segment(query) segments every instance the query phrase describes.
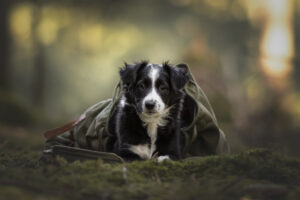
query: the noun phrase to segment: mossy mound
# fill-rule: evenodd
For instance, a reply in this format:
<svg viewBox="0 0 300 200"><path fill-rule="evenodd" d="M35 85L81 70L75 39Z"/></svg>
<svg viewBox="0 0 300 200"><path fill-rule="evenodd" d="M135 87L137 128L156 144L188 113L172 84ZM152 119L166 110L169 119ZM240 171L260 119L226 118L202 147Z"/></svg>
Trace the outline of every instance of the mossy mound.
<svg viewBox="0 0 300 200"><path fill-rule="evenodd" d="M39 163L40 152L32 150L19 150L17 151L1 151L0 156L0 191L2 198L7 199L32 199L36 198L57 199L254 199L300 199L300 160L283 156L264 149L256 149L229 156L211 156L203 158L191 158L184 161L165 161L159 164L154 160L134 162L125 164L108 164L100 160L81 162L77 161L70 163L59 157L52 165Z"/></svg>
<svg viewBox="0 0 300 200"><path fill-rule="evenodd" d="M23 99L18 96L12 94L7 92L0 91L0 122L3 123L11 125L16 125L29 126L34 124L37 123L39 117L42 117L37 115L36 108L35 108L31 106Z"/></svg>

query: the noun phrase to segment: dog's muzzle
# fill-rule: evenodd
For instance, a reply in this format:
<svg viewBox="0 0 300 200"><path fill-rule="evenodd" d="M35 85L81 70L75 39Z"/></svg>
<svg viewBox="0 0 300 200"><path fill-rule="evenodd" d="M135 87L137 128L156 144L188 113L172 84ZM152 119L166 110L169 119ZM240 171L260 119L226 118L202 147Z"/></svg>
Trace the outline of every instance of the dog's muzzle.
<svg viewBox="0 0 300 200"><path fill-rule="evenodd" d="M145 106L146 112L151 113L153 112L154 114L155 110L156 102L153 100L149 100L145 102Z"/></svg>

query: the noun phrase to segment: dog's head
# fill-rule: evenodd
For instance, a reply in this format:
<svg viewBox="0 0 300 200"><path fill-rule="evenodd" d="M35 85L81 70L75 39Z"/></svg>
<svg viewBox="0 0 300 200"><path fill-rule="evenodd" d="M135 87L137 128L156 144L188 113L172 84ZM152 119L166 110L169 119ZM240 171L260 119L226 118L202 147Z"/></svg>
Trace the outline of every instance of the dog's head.
<svg viewBox="0 0 300 200"><path fill-rule="evenodd" d="M125 64L124 68L120 70L120 76L127 94L126 98L135 106L138 113L149 116L149 117L162 115L167 112L168 109L180 98L180 94L182 89L188 80L187 67L185 64L181 64L174 66L167 63L162 64L149 64L146 62L142 62L132 65Z"/></svg>

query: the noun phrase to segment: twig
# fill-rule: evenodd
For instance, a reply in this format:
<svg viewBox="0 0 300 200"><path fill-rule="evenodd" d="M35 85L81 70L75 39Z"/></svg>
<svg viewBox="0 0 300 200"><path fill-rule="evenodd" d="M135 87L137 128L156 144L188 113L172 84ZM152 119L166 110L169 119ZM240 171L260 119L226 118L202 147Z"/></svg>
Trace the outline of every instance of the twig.
<svg viewBox="0 0 300 200"><path fill-rule="evenodd" d="M122 169L122 177L125 184L129 183L128 182L127 177L127 168L125 164L124 165Z"/></svg>

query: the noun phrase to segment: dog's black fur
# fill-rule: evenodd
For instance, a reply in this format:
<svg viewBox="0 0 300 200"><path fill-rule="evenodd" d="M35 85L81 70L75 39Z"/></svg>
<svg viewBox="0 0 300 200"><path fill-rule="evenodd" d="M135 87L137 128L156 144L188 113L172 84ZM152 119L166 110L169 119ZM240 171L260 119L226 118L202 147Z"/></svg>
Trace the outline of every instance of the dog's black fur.
<svg viewBox="0 0 300 200"><path fill-rule="evenodd" d="M149 80L147 80L147 75L149 70L149 66L147 62L140 62L135 64L131 65L125 63L125 67L120 70L120 76L123 83L123 94L126 100L125 106L121 107L116 106L109 122L109 131L112 135L108 146L108 150L117 154L127 160L141 160L140 156L129 150L130 145L146 144L151 145L151 141L144 123L139 116L139 113L143 112L142 104L142 100L149 91ZM195 110L195 102L184 92L183 88L189 79L189 76L187 72L187 67L185 64L181 64L174 67L166 62L160 67L159 76L155 85L161 98L167 107L172 106L167 117L164 119L168 122L163 126L158 126L157 130L156 145L156 149L152 155L163 156L168 155L171 159L176 160L182 158L183 154L183 150L185 142L185 138L181 128L189 125L192 121ZM179 110L179 105L181 101L183 103L182 110ZM120 99L117 105L120 105Z"/></svg>

